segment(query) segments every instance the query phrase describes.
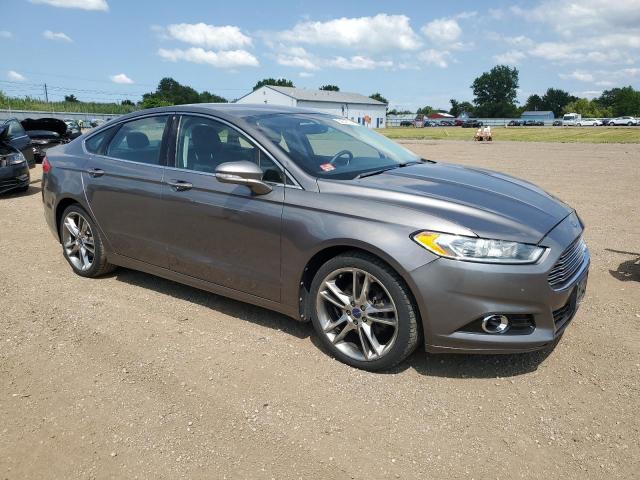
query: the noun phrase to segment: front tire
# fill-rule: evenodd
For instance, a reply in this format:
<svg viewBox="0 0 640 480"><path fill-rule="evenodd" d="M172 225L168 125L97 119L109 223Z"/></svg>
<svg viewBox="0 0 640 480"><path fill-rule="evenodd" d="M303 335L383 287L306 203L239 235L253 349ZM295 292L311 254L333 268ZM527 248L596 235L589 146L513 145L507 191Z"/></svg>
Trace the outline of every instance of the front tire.
<svg viewBox="0 0 640 480"><path fill-rule="evenodd" d="M59 228L64 256L76 274L84 277L93 278L98 277L112 271L115 267L107 262L102 239L96 225L86 211L78 205L71 205L63 212Z"/></svg>
<svg viewBox="0 0 640 480"><path fill-rule="evenodd" d="M323 345L339 360L354 367L371 371L389 369L402 361L416 349L419 337L418 314L410 292L402 278L386 264L377 258L362 252L353 251L344 253L326 262L317 272L312 282L308 309L311 313L312 324Z"/></svg>

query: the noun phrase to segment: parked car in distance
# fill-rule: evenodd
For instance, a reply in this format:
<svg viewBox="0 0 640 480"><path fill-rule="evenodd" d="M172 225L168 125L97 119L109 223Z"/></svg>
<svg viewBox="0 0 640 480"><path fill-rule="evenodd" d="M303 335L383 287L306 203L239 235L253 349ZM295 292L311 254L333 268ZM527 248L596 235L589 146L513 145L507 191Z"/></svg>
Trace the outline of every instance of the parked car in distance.
<svg viewBox="0 0 640 480"><path fill-rule="evenodd" d="M579 120L576 124L578 126L599 126L603 124L600 120L593 118L587 118Z"/></svg>
<svg viewBox="0 0 640 480"><path fill-rule="evenodd" d="M426 127L436 127L440 126L439 123L433 120L425 120L423 126Z"/></svg>
<svg viewBox="0 0 640 480"><path fill-rule="evenodd" d="M512 120L508 122L507 126L520 126L522 125L521 121L517 120Z"/></svg>
<svg viewBox="0 0 640 480"><path fill-rule="evenodd" d="M90 125L93 129L94 128L98 127L106 123L105 120L99 119L91 119L90 121Z"/></svg>
<svg viewBox="0 0 640 480"><path fill-rule="evenodd" d="M34 147L34 157L36 162L40 163L44 157L47 150L52 147L69 141L68 133L69 131L67 124L62 120L54 118L44 118L34 119L28 118L20 122L31 139L31 142Z"/></svg>
<svg viewBox="0 0 640 480"><path fill-rule="evenodd" d="M82 134L80 125L79 124L76 120L69 119L65 119L64 121L67 126L67 131L66 135L70 140L74 139L78 137Z"/></svg>
<svg viewBox="0 0 640 480"><path fill-rule="evenodd" d="M462 128L478 128L482 126L483 124L482 122L477 120L478 119L468 119L461 124Z"/></svg>
<svg viewBox="0 0 640 480"><path fill-rule="evenodd" d="M562 126L563 124L561 120L554 120L552 124L552 126Z"/></svg>
<svg viewBox="0 0 640 480"><path fill-rule="evenodd" d="M15 118L0 122L0 193L5 193L11 191L25 191L29 188L30 182L30 168L34 168L33 153L29 138L20 124Z"/></svg>
<svg viewBox="0 0 640 480"><path fill-rule="evenodd" d="M454 121L450 120L440 120L438 123L439 126L453 126L455 125Z"/></svg>
<svg viewBox="0 0 640 480"><path fill-rule="evenodd" d="M606 118L602 118L598 120L600 120L603 126L608 126L610 122L610 119Z"/></svg>
<svg viewBox="0 0 640 480"><path fill-rule="evenodd" d="M457 118L454 121L454 126L462 126L466 120Z"/></svg>
<svg viewBox="0 0 640 480"><path fill-rule="evenodd" d="M322 346L343 363L369 370L387 369L408 357L422 339L429 352L508 353L529 351L555 344L571 321L585 292L590 256L583 239L583 224L573 209L535 186L501 173L422 159L402 146L366 127L312 110L271 105L203 104L164 107L128 114L69 143L51 149L43 165L43 206L48 224L73 272L84 277L99 277L118 265L143 271L277 311L302 321L311 321Z"/></svg>
<svg viewBox="0 0 640 480"><path fill-rule="evenodd" d="M617 126L634 126L638 124L638 120L631 116L621 116L623 117L619 117L611 119L610 118L608 125Z"/></svg>
<svg viewBox="0 0 640 480"><path fill-rule="evenodd" d="M523 126L544 126L544 122L543 121L535 120L526 120L522 122Z"/></svg>
<svg viewBox="0 0 640 480"><path fill-rule="evenodd" d="M414 121L404 120L400 122L400 126L403 127L414 127Z"/></svg>

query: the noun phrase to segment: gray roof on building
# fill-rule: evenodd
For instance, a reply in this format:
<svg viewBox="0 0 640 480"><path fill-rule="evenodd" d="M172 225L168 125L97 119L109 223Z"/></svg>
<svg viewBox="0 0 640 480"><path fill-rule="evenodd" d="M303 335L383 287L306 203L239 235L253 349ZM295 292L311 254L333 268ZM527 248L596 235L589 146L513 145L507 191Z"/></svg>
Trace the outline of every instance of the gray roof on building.
<svg viewBox="0 0 640 480"><path fill-rule="evenodd" d="M271 86L264 87L269 88L279 92L290 97L303 101L329 102L338 103L366 104L383 106L385 104L381 102L360 94L351 92L316 90L291 87Z"/></svg>
<svg viewBox="0 0 640 480"><path fill-rule="evenodd" d="M544 116L553 115L553 111L524 111L521 116Z"/></svg>

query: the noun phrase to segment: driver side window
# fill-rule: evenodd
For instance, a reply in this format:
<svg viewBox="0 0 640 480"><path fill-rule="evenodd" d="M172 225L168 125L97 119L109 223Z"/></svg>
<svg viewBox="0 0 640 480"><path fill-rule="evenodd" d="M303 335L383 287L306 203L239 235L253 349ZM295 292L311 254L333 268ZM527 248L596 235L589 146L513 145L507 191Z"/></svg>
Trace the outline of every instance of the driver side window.
<svg viewBox="0 0 640 480"><path fill-rule="evenodd" d="M208 173L215 173L216 168L224 162L249 161L257 164L264 171L263 180L272 183L283 183L284 175L281 169L247 138L236 130L223 123L204 117L184 115L181 119L176 148L176 168Z"/></svg>

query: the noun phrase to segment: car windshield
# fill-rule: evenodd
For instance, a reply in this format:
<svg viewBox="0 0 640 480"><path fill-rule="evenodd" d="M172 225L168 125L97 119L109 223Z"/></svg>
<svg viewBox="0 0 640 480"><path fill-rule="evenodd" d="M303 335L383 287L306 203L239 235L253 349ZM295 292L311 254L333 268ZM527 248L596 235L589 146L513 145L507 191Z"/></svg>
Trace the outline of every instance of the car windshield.
<svg viewBox="0 0 640 480"><path fill-rule="evenodd" d="M366 127L347 119L321 114L270 114L251 117L246 119L264 133L298 165L309 174L317 177L337 179L352 179L365 173L394 168L420 162L420 158L405 148Z"/></svg>

